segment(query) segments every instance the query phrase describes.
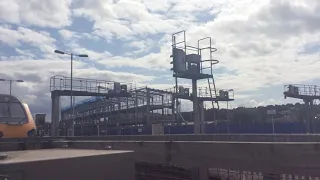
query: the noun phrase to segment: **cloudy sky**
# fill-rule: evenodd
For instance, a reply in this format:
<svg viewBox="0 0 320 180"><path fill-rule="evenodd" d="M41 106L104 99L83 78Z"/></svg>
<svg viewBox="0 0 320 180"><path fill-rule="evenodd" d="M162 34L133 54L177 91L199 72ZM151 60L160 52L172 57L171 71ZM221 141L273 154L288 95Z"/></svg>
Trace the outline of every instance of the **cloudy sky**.
<svg viewBox="0 0 320 180"><path fill-rule="evenodd" d="M232 106L251 106L287 103L293 100L284 100L282 93L284 85L290 83L313 84L319 84L320 70L320 57L318 51L320 44L320 0L158 0L16 0L0 0L0 78L9 79L21 79L26 82L13 84L13 94L18 96L29 104L33 112L43 112L50 113L51 101L49 87L50 83L49 78L55 75L69 75L70 67L69 57L52 53L56 49L72 52L89 54L89 58L75 58L74 75L78 77L117 81L134 82L153 86L159 88L165 88L173 86L172 72L170 72L171 34L181 30L186 30L188 45L195 45L197 39L209 36L213 37L213 44L218 50L213 56L221 62L214 68L216 84L218 88L235 90L235 101ZM9 83L0 81L0 93L9 93ZM191 83L185 80L181 83Z"/></svg>

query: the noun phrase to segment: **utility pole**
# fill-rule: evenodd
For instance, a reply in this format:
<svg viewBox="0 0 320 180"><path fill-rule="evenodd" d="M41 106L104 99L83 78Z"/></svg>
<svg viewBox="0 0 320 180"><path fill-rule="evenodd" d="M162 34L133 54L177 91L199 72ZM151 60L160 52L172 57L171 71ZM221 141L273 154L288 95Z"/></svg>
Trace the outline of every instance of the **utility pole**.
<svg viewBox="0 0 320 180"><path fill-rule="evenodd" d="M9 81L10 85L10 95L12 95L12 82L25 82L22 80L12 80L4 79L0 79L0 81Z"/></svg>

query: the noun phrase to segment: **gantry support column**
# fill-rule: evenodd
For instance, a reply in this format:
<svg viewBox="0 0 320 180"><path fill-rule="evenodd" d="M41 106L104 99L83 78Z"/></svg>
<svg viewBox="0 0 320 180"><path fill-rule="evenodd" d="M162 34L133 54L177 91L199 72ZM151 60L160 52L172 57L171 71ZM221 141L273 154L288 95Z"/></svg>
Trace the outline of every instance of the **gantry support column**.
<svg viewBox="0 0 320 180"><path fill-rule="evenodd" d="M176 122L175 109L175 98L173 94L171 97L171 105L172 117L172 121L175 122Z"/></svg>
<svg viewBox="0 0 320 180"><path fill-rule="evenodd" d="M204 118L205 120L204 113L205 115L204 110L204 103L202 100L200 103L199 101L199 106L200 120L200 132L201 134L205 134L205 125Z"/></svg>
<svg viewBox="0 0 320 180"><path fill-rule="evenodd" d="M304 106L305 106L304 108L306 116L305 119L306 117L306 132L309 133L315 133L314 124L314 117L312 112L313 104L313 100L305 99L304 100L304 104L305 102Z"/></svg>
<svg viewBox="0 0 320 180"><path fill-rule="evenodd" d="M198 108L199 106L197 94L197 81L196 79L192 79L192 87L193 103L193 109L194 125L194 134L200 134L201 132L200 122L199 113L199 108Z"/></svg>
<svg viewBox="0 0 320 180"><path fill-rule="evenodd" d="M164 117L164 106L165 108L164 101L164 95L161 95L162 107L163 105L162 110L162 117Z"/></svg>
<svg viewBox="0 0 320 180"><path fill-rule="evenodd" d="M58 136L59 129L60 113L61 115L60 108L60 94L56 91L52 91L51 94L52 103L51 120L51 131L50 135L53 136Z"/></svg>
<svg viewBox="0 0 320 180"><path fill-rule="evenodd" d="M149 124L150 122L150 101L151 97L150 96L150 89L148 88L146 88L146 98L147 102L146 111L146 124Z"/></svg>
<svg viewBox="0 0 320 180"><path fill-rule="evenodd" d="M135 95L134 106L134 110L135 114L134 112L135 125L139 124L137 123L138 121L138 92L139 91L135 90Z"/></svg>
<svg viewBox="0 0 320 180"><path fill-rule="evenodd" d="M315 130L315 123L314 125L315 121L314 123L315 118L313 117L315 117L313 113L313 100L310 101L309 109L310 121L311 133L316 133Z"/></svg>

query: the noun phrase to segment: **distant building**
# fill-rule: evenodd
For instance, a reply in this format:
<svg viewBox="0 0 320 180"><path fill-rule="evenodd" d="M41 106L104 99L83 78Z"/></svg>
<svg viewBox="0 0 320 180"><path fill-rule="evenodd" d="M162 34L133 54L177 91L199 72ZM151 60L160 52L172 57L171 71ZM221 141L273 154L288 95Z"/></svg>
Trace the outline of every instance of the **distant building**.
<svg viewBox="0 0 320 180"><path fill-rule="evenodd" d="M46 114L40 113L42 114L38 113L40 114L35 114L35 119L36 125L44 125L45 124Z"/></svg>
<svg viewBox="0 0 320 180"><path fill-rule="evenodd" d="M42 136L48 133L44 132L47 131L48 127L47 129L47 125L45 121L46 117L46 114L40 113L36 114L35 115L35 121L37 129L37 132L39 136Z"/></svg>

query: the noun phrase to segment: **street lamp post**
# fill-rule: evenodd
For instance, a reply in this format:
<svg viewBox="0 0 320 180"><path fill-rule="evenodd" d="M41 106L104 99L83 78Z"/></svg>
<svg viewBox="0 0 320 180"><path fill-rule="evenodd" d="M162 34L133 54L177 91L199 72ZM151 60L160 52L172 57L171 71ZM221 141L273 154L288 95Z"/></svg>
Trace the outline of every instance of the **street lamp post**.
<svg viewBox="0 0 320 180"><path fill-rule="evenodd" d="M25 82L22 80L12 80L4 79L0 79L0 81L9 81L10 83L10 96L12 93L12 82Z"/></svg>
<svg viewBox="0 0 320 180"><path fill-rule="evenodd" d="M84 54L77 54L64 52L59 50L55 50L54 53L63 54L65 54L70 55L71 59L71 67L70 72L71 74L70 79L71 77L70 87L71 85L70 90L70 108L72 108L72 136L74 136L74 116L73 99L73 56L84 57L88 57L88 55Z"/></svg>

